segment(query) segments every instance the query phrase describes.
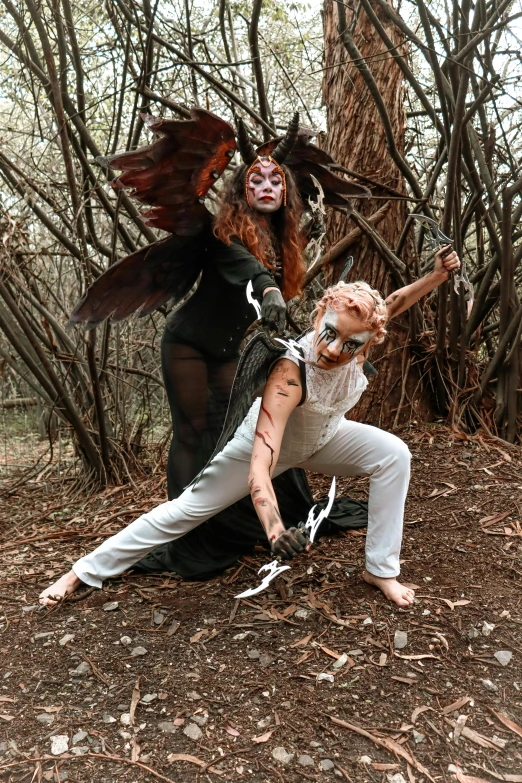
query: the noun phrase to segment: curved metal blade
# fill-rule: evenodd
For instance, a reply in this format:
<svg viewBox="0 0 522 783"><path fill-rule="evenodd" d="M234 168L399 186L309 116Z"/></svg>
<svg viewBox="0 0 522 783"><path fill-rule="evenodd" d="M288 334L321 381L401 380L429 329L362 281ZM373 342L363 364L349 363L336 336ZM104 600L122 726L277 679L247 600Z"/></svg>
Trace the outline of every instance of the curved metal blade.
<svg viewBox="0 0 522 783"><path fill-rule="evenodd" d="M264 565L259 569L258 574L260 574L265 571L270 572L265 576L264 576L259 586L255 588L250 588L235 597L237 599L249 597L254 595L262 591L267 588L272 580L285 570L289 570L291 566L281 566L278 560L275 560L270 563Z"/></svg>
<svg viewBox="0 0 522 783"><path fill-rule="evenodd" d="M318 529L323 520L327 518L329 515L335 499L336 489L336 479L334 475L328 495L329 500L325 508L319 513L316 519L314 513L316 505L311 508L306 522L304 528L308 533L311 543L313 543Z"/></svg>

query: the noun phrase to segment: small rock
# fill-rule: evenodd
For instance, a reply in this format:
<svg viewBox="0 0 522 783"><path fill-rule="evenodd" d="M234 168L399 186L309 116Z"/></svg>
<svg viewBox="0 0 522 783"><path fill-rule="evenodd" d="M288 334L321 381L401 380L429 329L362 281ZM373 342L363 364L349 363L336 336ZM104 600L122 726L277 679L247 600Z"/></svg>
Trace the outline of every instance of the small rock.
<svg viewBox="0 0 522 783"><path fill-rule="evenodd" d="M291 709L292 705L293 704L289 701L288 701L281 702L281 706L280 704L281 709Z"/></svg>
<svg viewBox="0 0 522 783"><path fill-rule="evenodd" d="M358 763L365 765L368 765L372 763L372 759L368 756L367 755L363 755L358 759Z"/></svg>
<svg viewBox="0 0 522 783"><path fill-rule="evenodd" d="M481 681L485 689L491 692L496 692L498 691L498 687L494 682L489 679L481 679Z"/></svg>
<svg viewBox="0 0 522 783"><path fill-rule="evenodd" d="M367 617L364 621L363 619L362 625L368 625L373 624L373 621L371 617Z"/></svg>
<svg viewBox="0 0 522 783"><path fill-rule="evenodd" d="M131 717L130 713L126 712L120 715L120 722L125 726L130 726L131 724Z"/></svg>
<svg viewBox="0 0 522 783"><path fill-rule="evenodd" d="M459 771L462 772L462 769L459 769L456 765L452 764L449 764L447 769L449 770L447 771L453 774L457 774Z"/></svg>
<svg viewBox="0 0 522 783"><path fill-rule="evenodd" d="M194 721L196 723L200 726L204 726L207 723L208 719L208 715L206 714L199 714L191 716L190 720Z"/></svg>
<svg viewBox="0 0 522 783"><path fill-rule="evenodd" d="M107 612L116 610L119 606L119 602L118 601L114 601L112 602L108 602L103 605L103 611Z"/></svg>
<svg viewBox="0 0 522 783"><path fill-rule="evenodd" d="M36 716L36 720L41 723L45 725L50 725L54 722L55 718L56 717L52 714L43 713Z"/></svg>
<svg viewBox="0 0 522 783"><path fill-rule="evenodd" d="M389 774L387 776L389 783L406 783L406 781L403 775L399 772L393 775Z"/></svg>
<svg viewBox="0 0 522 783"><path fill-rule="evenodd" d="M198 692L194 691L189 691L186 695L189 700L193 701L200 700L202 697Z"/></svg>
<svg viewBox="0 0 522 783"><path fill-rule="evenodd" d="M258 721L257 726L260 729L266 729L272 722L272 715L271 717L270 715L265 718Z"/></svg>
<svg viewBox="0 0 522 783"><path fill-rule="evenodd" d="M403 649L407 646L408 640L408 636L406 631L397 630L394 635L394 649Z"/></svg>
<svg viewBox="0 0 522 783"><path fill-rule="evenodd" d="M480 635L480 633L478 629L474 627L470 628L467 634L468 638L471 640L478 638Z"/></svg>
<svg viewBox="0 0 522 783"><path fill-rule="evenodd" d="M327 759L323 759L319 762L319 766L322 771L329 771L335 768L335 766L334 762L330 759L326 758Z"/></svg>
<svg viewBox="0 0 522 783"><path fill-rule="evenodd" d="M35 634L33 638L35 641L38 640L47 639L54 636L54 632L40 632Z"/></svg>
<svg viewBox="0 0 522 783"><path fill-rule="evenodd" d="M66 771L61 770L59 774L59 775L55 772L53 776L53 779L54 783L61 783L61 781L66 781L69 779L68 774Z"/></svg>
<svg viewBox="0 0 522 783"><path fill-rule="evenodd" d="M422 613L423 616L429 616L431 613L432 612L428 609L424 609Z"/></svg>
<svg viewBox="0 0 522 783"><path fill-rule="evenodd" d="M254 660L260 659L260 652L257 650L253 649L247 651L247 655L249 659Z"/></svg>
<svg viewBox="0 0 522 783"><path fill-rule="evenodd" d="M83 660L73 672L73 675L80 676L84 676L90 673L91 671L91 667L89 663Z"/></svg>
<svg viewBox="0 0 522 783"><path fill-rule="evenodd" d="M232 637L234 641L241 641L245 639L249 635L248 632L244 632L235 635Z"/></svg>
<svg viewBox="0 0 522 783"><path fill-rule="evenodd" d="M80 730L73 736L72 741L72 745L76 745L80 742L88 737L88 733L84 730Z"/></svg>
<svg viewBox="0 0 522 783"><path fill-rule="evenodd" d="M141 701L146 704L150 704L152 702L157 699L157 693L152 693L154 694L146 694L142 697Z"/></svg>
<svg viewBox="0 0 522 783"><path fill-rule="evenodd" d="M503 666L507 666L510 662L512 658L512 652L505 650L501 650L494 653L494 656L499 663Z"/></svg>
<svg viewBox="0 0 522 783"><path fill-rule="evenodd" d="M30 613L31 612L40 607L38 606L40 605L29 605L27 606L23 606L22 608L22 612Z"/></svg>
<svg viewBox="0 0 522 783"><path fill-rule="evenodd" d="M74 634L65 634L59 641L59 646L64 646L75 638Z"/></svg>
<svg viewBox="0 0 522 783"><path fill-rule="evenodd" d="M363 651L359 649L354 649L356 650L351 650L347 652L348 656L353 657L361 656L365 654L364 653Z"/></svg>
<svg viewBox="0 0 522 783"><path fill-rule="evenodd" d="M425 739L425 735L413 729L413 735L415 743L418 744L422 743Z"/></svg>
<svg viewBox="0 0 522 783"><path fill-rule="evenodd" d="M131 644L132 643L132 639L128 636L122 636L120 639L120 644L124 645L122 646L127 646Z"/></svg>
<svg viewBox="0 0 522 783"><path fill-rule="evenodd" d="M77 755L81 755L90 751L88 746L76 746L71 748L70 752L73 754Z"/></svg>
<svg viewBox="0 0 522 783"><path fill-rule="evenodd" d="M261 654L259 658L260 667L265 668L269 666L273 663L274 659L271 655L267 654Z"/></svg>
<svg viewBox="0 0 522 783"><path fill-rule="evenodd" d="M141 646L136 646L130 653L131 657L135 657L142 656L147 654L147 649Z"/></svg>
<svg viewBox="0 0 522 783"><path fill-rule="evenodd" d="M488 637L494 629L496 625L484 621L482 625L482 635Z"/></svg>
<svg viewBox="0 0 522 783"><path fill-rule="evenodd" d="M299 757L298 762L301 766L312 766L314 765L314 761L311 756L305 754Z"/></svg>
<svg viewBox="0 0 522 783"><path fill-rule="evenodd" d="M153 614L153 618L154 622L156 625L160 625L164 622L165 618L165 614L157 610L155 610Z"/></svg>
<svg viewBox="0 0 522 783"><path fill-rule="evenodd" d="M169 733L171 734L175 733L178 727L174 725L174 723L170 721L163 721L159 723L158 722L158 726L159 730L165 733Z"/></svg>
<svg viewBox="0 0 522 783"><path fill-rule="evenodd" d="M332 669L337 670L341 668L345 665L348 660L348 655L344 652L332 665Z"/></svg>
<svg viewBox="0 0 522 783"><path fill-rule="evenodd" d="M69 739L68 735L56 735L51 738L51 755L60 755L68 751L68 747Z"/></svg>
<svg viewBox="0 0 522 783"><path fill-rule="evenodd" d="M294 614L294 618L302 619L306 619L309 615L310 611L304 608L299 608Z"/></svg>
<svg viewBox="0 0 522 783"><path fill-rule="evenodd" d="M195 741L199 741L203 735L201 728L191 721L183 730L183 732L186 736Z"/></svg>
<svg viewBox="0 0 522 783"><path fill-rule="evenodd" d="M326 681L332 683L334 682L334 675L326 673L320 673L317 677L318 682L322 681Z"/></svg>
<svg viewBox="0 0 522 783"><path fill-rule="evenodd" d="M288 753L284 747L278 746L273 749L272 753L272 757L277 761L283 764L287 764L293 759L294 755L293 753Z"/></svg>
<svg viewBox="0 0 522 783"><path fill-rule="evenodd" d="M105 712L102 716L102 719L103 723L109 724L117 722L115 718L109 714Z"/></svg>

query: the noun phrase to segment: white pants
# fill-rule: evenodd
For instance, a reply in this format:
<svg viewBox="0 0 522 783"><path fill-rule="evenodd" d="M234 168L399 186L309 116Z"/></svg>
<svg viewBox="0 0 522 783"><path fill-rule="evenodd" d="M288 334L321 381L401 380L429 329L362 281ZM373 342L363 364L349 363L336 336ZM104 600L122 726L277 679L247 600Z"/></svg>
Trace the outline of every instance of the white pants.
<svg viewBox="0 0 522 783"><path fill-rule="evenodd" d="M319 451L298 466L278 464L274 472L274 477L295 466L330 475L343 476L370 475L368 530L366 541L366 568L372 574L383 577L398 576L404 507L409 481L410 453L406 445L396 436L374 427L356 422L343 420L337 434ZM237 435L213 461L196 487L186 489L177 499L163 503L139 518L100 545L97 549L74 564L73 570L80 580L91 586L101 587L103 580L120 574L159 545L179 538L214 515L248 494L248 476L253 442Z"/></svg>

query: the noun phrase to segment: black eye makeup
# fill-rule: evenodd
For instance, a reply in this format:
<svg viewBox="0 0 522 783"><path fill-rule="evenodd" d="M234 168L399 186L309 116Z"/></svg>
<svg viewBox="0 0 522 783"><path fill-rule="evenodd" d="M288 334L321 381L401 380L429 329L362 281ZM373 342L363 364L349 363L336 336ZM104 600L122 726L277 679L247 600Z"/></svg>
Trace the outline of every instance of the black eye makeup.
<svg viewBox="0 0 522 783"><path fill-rule="evenodd" d="M324 323L324 325L316 339L316 345L324 342L328 345L332 344L337 339L339 334L336 328L332 325L328 323ZM352 337L343 342L341 349L341 353L345 353L352 356L362 347L364 346L366 341L360 341Z"/></svg>

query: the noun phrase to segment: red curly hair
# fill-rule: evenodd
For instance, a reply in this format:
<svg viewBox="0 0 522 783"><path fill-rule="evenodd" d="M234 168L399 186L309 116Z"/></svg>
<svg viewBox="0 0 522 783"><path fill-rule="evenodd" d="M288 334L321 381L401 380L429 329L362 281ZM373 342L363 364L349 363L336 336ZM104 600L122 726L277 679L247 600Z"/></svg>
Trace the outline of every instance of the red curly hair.
<svg viewBox="0 0 522 783"><path fill-rule="evenodd" d="M312 320L315 328L326 310L345 311L360 320L373 334L369 344L378 344L383 342L387 333L386 328L388 317L386 304L380 293L364 281L345 283L341 281L326 290L316 306L312 314Z"/></svg>
<svg viewBox="0 0 522 783"><path fill-rule="evenodd" d="M286 302L301 293L305 270L303 252L306 241L299 228L304 208L292 175L287 166L282 166L286 180L286 206L273 213L270 220L250 207L245 198L245 179L248 166L242 165L237 169L222 193L220 200L220 207L214 221L214 235L226 245L230 245L233 237L238 237L248 251L258 259L268 270L275 271L275 258L279 258L282 264L284 282L283 295Z"/></svg>

